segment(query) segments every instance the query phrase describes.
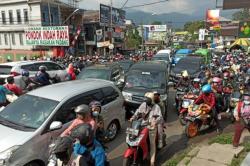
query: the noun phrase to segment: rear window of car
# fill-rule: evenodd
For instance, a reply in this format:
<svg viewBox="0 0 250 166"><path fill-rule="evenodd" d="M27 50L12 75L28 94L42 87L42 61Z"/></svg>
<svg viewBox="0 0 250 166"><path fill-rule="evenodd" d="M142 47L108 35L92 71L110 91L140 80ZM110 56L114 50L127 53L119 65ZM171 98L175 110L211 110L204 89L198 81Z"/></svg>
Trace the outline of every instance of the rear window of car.
<svg viewBox="0 0 250 166"><path fill-rule="evenodd" d="M2 65L0 65L0 74L3 75L9 75L11 72L12 66Z"/></svg>

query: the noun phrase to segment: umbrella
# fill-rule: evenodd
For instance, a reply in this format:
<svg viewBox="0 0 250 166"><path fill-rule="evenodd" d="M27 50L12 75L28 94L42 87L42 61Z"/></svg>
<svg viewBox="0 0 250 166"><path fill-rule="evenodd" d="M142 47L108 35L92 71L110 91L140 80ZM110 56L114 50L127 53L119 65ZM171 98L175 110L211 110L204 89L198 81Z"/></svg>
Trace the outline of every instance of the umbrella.
<svg viewBox="0 0 250 166"><path fill-rule="evenodd" d="M240 38L236 40L230 47L231 48L236 45L238 45L244 47L249 47L250 45L250 41L248 39L244 38Z"/></svg>

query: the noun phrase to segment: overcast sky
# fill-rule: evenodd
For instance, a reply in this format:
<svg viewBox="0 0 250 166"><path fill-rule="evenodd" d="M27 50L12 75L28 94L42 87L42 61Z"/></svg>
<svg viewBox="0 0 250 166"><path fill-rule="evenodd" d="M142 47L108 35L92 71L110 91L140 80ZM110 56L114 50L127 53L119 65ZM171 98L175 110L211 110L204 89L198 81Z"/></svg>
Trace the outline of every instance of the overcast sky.
<svg viewBox="0 0 250 166"><path fill-rule="evenodd" d="M177 12L181 13L194 14L197 12L202 13L206 11L206 9L211 9L215 8L216 4L216 0L168 0L170 1L166 2L149 6L140 7L134 8L132 9L153 13L160 14L164 13ZM98 9L100 3L106 4L110 4L110 0L81 0L80 5L81 8L88 9ZM128 0L127 7L130 6L147 3L156 2L161 0ZM113 0L114 7L118 7L119 8L123 5L126 0Z"/></svg>

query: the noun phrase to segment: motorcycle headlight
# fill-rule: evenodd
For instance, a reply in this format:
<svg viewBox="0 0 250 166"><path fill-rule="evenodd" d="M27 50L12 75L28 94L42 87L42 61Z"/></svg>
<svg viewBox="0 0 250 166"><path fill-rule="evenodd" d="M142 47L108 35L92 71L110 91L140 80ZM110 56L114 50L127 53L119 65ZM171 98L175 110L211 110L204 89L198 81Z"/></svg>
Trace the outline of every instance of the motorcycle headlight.
<svg viewBox="0 0 250 166"><path fill-rule="evenodd" d="M14 146L4 151L0 152L0 166L8 165L9 160L14 152L21 146L15 145L17 146Z"/></svg>
<svg viewBox="0 0 250 166"><path fill-rule="evenodd" d="M188 106L192 103L190 101L186 100L185 99L182 103L182 107L184 108L188 108Z"/></svg>
<svg viewBox="0 0 250 166"><path fill-rule="evenodd" d="M129 146L133 147L134 146L138 146L142 139L143 139L144 135L145 134L142 134L140 135L136 138L134 140L130 140L129 136L126 137L126 142L127 142Z"/></svg>
<svg viewBox="0 0 250 166"><path fill-rule="evenodd" d="M123 91L122 93L126 101L131 101L132 99L132 94L127 92L125 92Z"/></svg>

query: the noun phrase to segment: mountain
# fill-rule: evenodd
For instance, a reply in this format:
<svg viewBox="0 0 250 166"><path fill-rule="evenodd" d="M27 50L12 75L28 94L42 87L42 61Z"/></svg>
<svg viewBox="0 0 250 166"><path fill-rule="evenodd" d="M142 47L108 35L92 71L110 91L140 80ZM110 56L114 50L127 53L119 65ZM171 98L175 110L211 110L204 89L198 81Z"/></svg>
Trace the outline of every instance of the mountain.
<svg viewBox="0 0 250 166"><path fill-rule="evenodd" d="M203 14L197 13L199 14L184 14L176 12L162 14L156 15L152 15L152 13L143 12L143 11L128 10L126 14L126 18L128 19L132 19L137 25L140 24L150 24L155 21L160 21L164 24L170 25L175 28L183 28L184 24L189 21L201 20L205 20L205 13ZM227 11L223 11L221 12L221 16L228 18L231 18L234 11L236 10L231 11L231 10Z"/></svg>

